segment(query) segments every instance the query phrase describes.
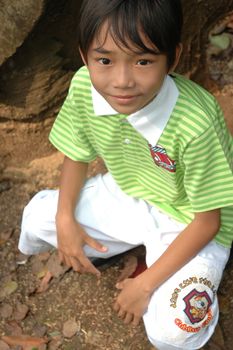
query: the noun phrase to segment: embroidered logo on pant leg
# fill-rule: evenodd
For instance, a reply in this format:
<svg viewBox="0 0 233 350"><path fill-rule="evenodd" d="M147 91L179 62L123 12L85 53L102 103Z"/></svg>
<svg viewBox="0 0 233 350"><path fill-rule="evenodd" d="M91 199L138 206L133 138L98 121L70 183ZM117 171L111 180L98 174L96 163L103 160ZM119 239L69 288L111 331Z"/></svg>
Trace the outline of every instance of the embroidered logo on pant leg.
<svg viewBox="0 0 233 350"><path fill-rule="evenodd" d="M192 324L198 323L204 319L207 314L210 307L212 303L211 299L206 291L199 292L195 289L193 289L190 293L183 298L184 301L186 306L184 310L185 313L189 319Z"/></svg>

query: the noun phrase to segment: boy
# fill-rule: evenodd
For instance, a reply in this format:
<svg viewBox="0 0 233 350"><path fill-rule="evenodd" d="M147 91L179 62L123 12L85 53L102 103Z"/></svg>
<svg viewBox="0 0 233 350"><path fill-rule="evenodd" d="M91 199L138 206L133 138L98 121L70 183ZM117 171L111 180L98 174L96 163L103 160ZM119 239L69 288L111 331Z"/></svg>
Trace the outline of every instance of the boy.
<svg viewBox="0 0 233 350"><path fill-rule="evenodd" d="M141 244L145 244L147 269L134 279L129 279L117 284L119 294L113 308L126 324L137 325L142 316L149 340L158 349L199 349L208 341L218 321L218 306L216 292L229 256L233 230L233 186L232 165L233 145L232 138L226 128L222 114L214 98L203 89L185 78L172 74L179 60L181 49L182 8L179 0L84 0L80 25L80 52L85 64L73 78L67 98L56 120L50 135L51 142L65 155L59 191L44 191L36 195L25 209L19 246L21 251L30 254L45 250L52 246L57 246L61 261L81 273L87 272L100 275L89 259L95 257L109 257ZM103 157L109 173L86 181L88 163L97 157Z"/></svg>

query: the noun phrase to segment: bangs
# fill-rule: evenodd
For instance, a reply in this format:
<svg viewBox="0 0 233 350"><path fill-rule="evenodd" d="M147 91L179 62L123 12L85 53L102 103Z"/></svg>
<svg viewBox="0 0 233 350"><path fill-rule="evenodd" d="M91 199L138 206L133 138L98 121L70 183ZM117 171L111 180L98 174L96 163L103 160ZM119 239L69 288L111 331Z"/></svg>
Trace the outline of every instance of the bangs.
<svg viewBox="0 0 233 350"><path fill-rule="evenodd" d="M160 33L155 34L155 27L153 33L153 38L150 38L150 33L146 27L145 29L142 22L141 24L139 13L138 15L139 9L135 7L131 1L126 5L122 4L122 6L117 8L115 12L110 16L106 18L106 22L102 23L99 27L96 33L96 38L99 42L101 48L104 44L108 34L110 34L116 45L123 49L127 49L136 53L139 52L147 52L153 54L161 54L165 52L164 48L159 39L160 37ZM100 43L100 33L104 23L107 23L105 36ZM131 2L133 6L129 6ZM131 21L130 18L135 18Z"/></svg>
<svg viewBox="0 0 233 350"><path fill-rule="evenodd" d="M182 9L180 0L91 0L84 0L82 8L80 22L79 43L79 47L85 58L87 58L88 49L95 38L99 41L100 47L103 46L108 34L110 34L115 43L123 49L128 49L135 52L143 52L155 54L166 54L169 66L173 63L177 46L180 42L181 38L181 32L183 19L182 14ZM105 25L107 29L105 33L100 32Z"/></svg>

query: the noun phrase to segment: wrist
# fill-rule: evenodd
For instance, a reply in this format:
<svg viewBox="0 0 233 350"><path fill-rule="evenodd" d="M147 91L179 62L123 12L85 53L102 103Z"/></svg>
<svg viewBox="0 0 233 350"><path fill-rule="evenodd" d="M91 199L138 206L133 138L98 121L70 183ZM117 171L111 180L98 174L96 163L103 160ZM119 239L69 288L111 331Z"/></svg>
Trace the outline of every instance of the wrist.
<svg viewBox="0 0 233 350"><path fill-rule="evenodd" d="M69 222L74 220L75 219L73 210L69 210L65 209L67 210L59 210L57 211L55 219L56 223L58 223L62 221L63 222Z"/></svg>
<svg viewBox="0 0 233 350"><path fill-rule="evenodd" d="M153 279L151 275L151 271L150 273L149 269L147 269L135 278L136 279L138 280L140 286L144 291L146 293L149 295L153 294L154 291L157 287L158 286L154 284L156 283L151 282L153 281Z"/></svg>

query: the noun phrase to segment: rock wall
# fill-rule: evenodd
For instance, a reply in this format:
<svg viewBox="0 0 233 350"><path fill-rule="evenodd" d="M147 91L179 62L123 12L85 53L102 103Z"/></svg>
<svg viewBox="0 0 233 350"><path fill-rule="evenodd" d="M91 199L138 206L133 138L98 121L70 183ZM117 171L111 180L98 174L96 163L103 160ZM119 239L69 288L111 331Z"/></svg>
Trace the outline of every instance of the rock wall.
<svg viewBox="0 0 233 350"><path fill-rule="evenodd" d="M67 93L69 83L74 73L81 64L81 60L78 53L77 32L77 25L81 1L75 0L10 0L1 0L0 19L1 23L0 32L0 130L1 134L0 147L1 167L5 167L17 163L23 166L36 157L50 155L53 151L47 140L48 134L54 119ZM186 74L208 88L210 88L206 50L210 30L229 13L233 11L233 0L183 0L184 10L184 33L183 37L184 49L179 71Z"/></svg>

